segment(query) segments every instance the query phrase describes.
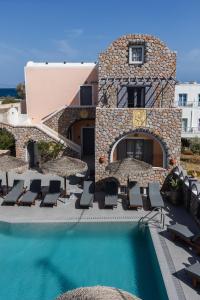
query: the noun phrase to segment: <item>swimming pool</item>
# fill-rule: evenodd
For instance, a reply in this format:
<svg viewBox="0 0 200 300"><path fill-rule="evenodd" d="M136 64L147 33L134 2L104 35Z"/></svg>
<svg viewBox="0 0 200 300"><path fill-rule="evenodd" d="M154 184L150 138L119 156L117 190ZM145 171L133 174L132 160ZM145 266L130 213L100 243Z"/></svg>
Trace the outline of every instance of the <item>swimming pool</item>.
<svg viewBox="0 0 200 300"><path fill-rule="evenodd" d="M149 230L141 231L135 223L102 223L54 224L18 224L0 223L0 268L1 272L0 285L0 299L3 300L53 300L62 292L82 286L104 285L117 287L130 292L145 300L164 300L168 299L151 238Z"/></svg>

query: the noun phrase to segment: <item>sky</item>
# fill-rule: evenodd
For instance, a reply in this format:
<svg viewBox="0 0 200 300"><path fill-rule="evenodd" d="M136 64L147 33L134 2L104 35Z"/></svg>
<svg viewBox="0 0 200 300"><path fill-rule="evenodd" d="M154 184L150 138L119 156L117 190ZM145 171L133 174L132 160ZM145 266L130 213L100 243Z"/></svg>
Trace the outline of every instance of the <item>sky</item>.
<svg viewBox="0 0 200 300"><path fill-rule="evenodd" d="M155 35L165 42L170 49L177 51L177 79L181 81L196 81L200 82L200 0L92 0L0 0L0 87L14 87L18 83L24 81L24 67L28 61L45 61L54 62L63 61L76 62L85 61L89 62L98 61L98 54L102 51L114 40L120 36L129 33L142 33Z"/></svg>

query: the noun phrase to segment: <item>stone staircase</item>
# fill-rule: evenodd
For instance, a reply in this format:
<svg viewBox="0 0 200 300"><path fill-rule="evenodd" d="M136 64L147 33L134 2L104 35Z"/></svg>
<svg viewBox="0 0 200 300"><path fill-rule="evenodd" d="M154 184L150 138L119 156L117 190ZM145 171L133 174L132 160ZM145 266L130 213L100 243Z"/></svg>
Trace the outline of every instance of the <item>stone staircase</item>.
<svg viewBox="0 0 200 300"><path fill-rule="evenodd" d="M71 148L74 151L80 156L81 156L81 149L80 145L77 144L60 134L43 123L41 123L34 126L45 133L53 139L58 142L67 147L67 146Z"/></svg>

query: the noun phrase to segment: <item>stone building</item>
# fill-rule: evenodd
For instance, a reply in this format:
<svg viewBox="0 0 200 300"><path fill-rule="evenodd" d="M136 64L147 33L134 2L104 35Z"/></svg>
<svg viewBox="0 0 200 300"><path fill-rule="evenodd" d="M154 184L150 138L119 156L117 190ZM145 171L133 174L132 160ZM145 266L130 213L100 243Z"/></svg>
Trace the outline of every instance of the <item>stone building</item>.
<svg viewBox="0 0 200 300"><path fill-rule="evenodd" d="M180 161L181 135L181 109L173 107L174 100L176 68L176 54L170 50L165 44L155 37L148 35L131 34L123 36L113 42L99 57L98 63L37 63L29 62L25 68L26 90L26 101L28 125L10 125L1 123L1 127L7 126L16 138L17 142L17 155L27 159L27 145L29 140L36 142L40 140L52 140L65 144L67 154L79 157L89 162L90 168L95 170L95 183L102 183L107 177L114 177L119 181L121 186L126 185L127 180L138 180L142 186L146 186L149 181L158 180L162 182L172 165Z"/></svg>

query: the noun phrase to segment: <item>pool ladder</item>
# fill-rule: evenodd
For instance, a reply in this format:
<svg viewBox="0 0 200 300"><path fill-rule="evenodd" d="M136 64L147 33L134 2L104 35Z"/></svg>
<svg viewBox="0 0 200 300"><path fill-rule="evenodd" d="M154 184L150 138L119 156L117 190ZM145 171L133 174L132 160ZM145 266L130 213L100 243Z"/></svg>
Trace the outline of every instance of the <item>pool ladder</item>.
<svg viewBox="0 0 200 300"><path fill-rule="evenodd" d="M154 221L155 223L159 223L161 226L161 228L164 228L165 222L165 215L162 210L162 208L154 208L154 209L147 213L145 216L141 217L139 221L138 220L138 225L143 225L147 226L150 222L150 221ZM158 222L157 217L155 220L155 217L159 216L160 216L160 220Z"/></svg>

